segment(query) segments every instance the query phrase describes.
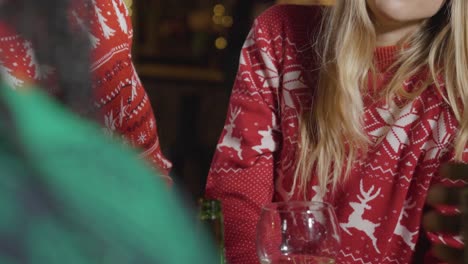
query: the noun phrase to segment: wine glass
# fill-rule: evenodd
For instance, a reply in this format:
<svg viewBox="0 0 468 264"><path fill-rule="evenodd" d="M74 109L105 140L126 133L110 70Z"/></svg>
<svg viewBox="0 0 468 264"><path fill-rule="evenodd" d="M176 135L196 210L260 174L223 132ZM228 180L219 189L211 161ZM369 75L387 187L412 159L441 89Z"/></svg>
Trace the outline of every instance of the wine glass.
<svg viewBox="0 0 468 264"><path fill-rule="evenodd" d="M336 216L331 205L327 203L317 202L278 202L268 204L263 207L257 229L256 243L258 256L262 264L335 264L340 244L340 235Z"/></svg>

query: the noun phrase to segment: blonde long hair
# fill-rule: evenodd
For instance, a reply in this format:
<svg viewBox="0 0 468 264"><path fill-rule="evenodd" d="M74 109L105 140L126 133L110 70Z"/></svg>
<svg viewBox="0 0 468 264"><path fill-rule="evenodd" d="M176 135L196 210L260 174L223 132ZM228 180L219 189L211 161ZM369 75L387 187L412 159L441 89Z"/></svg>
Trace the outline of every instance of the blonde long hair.
<svg viewBox="0 0 468 264"><path fill-rule="evenodd" d="M317 45L319 47L318 54L322 53L318 87L310 113L303 115L301 119L300 143L295 177L303 191L307 194L307 185L313 173L317 174L322 191L329 185L334 189L349 176L353 164L360 156L365 154L370 142L363 129L363 117L364 109L361 90L368 88L369 72L375 73L374 52L376 45L376 34L373 22L369 14L365 0L337 0L335 6L325 9L324 19ZM466 18L468 14L468 0L448 0L436 15L424 22L420 30L410 37L408 47L403 51L395 64L398 68L393 78L386 87L387 101L396 94L411 97L419 94L430 85L435 84L438 90L442 90L438 81L442 75L445 82L445 100L451 107L454 114L460 125L455 144L456 159L460 161L468 141L468 47L468 27ZM404 91L402 83L425 68L430 70L429 81L412 94Z"/></svg>

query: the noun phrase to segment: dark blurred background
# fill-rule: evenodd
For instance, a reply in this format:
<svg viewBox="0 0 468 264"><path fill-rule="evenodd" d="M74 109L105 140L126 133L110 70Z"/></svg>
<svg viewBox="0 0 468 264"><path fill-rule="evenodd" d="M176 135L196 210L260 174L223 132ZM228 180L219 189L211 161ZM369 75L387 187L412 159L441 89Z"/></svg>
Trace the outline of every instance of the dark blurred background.
<svg viewBox="0 0 468 264"><path fill-rule="evenodd" d="M161 146L166 157L173 162L173 169L171 174L177 185L181 186L194 199L202 196L204 187L210 164L219 137L222 131L230 93L237 69L240 50L255 17L272 5L280 3L313 4L317 2L330 2L326 0L249 0L133 0L134 40L134 56L138 71L152 102L158 124Z"/></svg>

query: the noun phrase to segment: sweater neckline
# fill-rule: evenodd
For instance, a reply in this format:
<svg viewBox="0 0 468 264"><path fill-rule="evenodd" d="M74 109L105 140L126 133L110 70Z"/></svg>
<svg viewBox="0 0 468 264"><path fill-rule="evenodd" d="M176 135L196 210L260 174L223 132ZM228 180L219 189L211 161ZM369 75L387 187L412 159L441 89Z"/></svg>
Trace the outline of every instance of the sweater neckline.
<svg viewBox="0 0 468 264"><path fill-rule="evenodd" d="M376 68L377 72L382 73L386 72L396 61L398 57L398 54L400 50L399 46L394 45L392 46L380 46L375 48L374 53L374 64Z"/></svg>

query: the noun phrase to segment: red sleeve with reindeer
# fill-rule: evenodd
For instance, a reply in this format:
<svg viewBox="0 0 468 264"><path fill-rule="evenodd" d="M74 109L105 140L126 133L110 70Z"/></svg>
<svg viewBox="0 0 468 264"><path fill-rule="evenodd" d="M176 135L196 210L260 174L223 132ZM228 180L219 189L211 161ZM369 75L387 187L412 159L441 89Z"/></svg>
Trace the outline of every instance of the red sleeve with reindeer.
<svg viewBox="0 0 468 264"><path fill-rule="evenodd" d="M274 185L273 179L274 155L278 145L277 136L274 131L277 131L275 108L272 104L274 100L274 94L268 89L262 89L265 78L257 75L253 76L251 64L260 63L261 59L253 54L249 54L249 49L245 47L241 54L250 61L241 62L238 76L231 97L226 123L211 167L206 189L206 196L221 200L223 205L223 211L225 222L225 243L227 250L228 263L256 263L256 259L251 250L255 247L255 228L261 206L272 201ZM259 71L266 71L265 66L259 66ZM254 49L255 43L250 47Z"/></svg>
<svg viewBox="0 0 468 264"><path fill-rule="evenodd" d="M364 113L364 129L371 143L368 152L354 163L349 179L332 192L321 193L317 183L317 175L313 174L304 192L294 178L296 154L298 150L299 124L302 114L310 108L316 86L316 67L317 56L311 44L320 20L320 10L314 7L280 5L269 9L257 19L242 50L239 70L232 94L225 126L215 154L208 179L206 190L207 196L221 200L225 219L225 243L228 262L232 264L259 264L255 244L255 231L262 205L272 201L312 200L329 202L335 208L341 233L341 245L337 250L336 263L344 264L367 263L423 263L413 258L420 234L422 217L428 190L437 180L437 173L449 153L453 151L453 142L459 126L451 110L435 87L430 87L414 99L397 98L387 103L378 92L391 77L392 71L385 72L385 65L391 65L395 61L396 47L376 48L375 61L383 73L376 82L377 86L363 93ZM424 82L425 75L415 75L403 84L406 90L413 90L418 83Z"/></svg>
<svg viewBox="0 0 468 264"><path fill-rule="evenodd" d="M141 156L156 168L161 171L165 180L171 184L171 179L168 175L172 165L163 155L159 141L157 126L150 100L143 86L133 65L131 52L133 35L133 29L128 11L122 0L90 0L91 6L84 5L79 0L70 11L69 16L71 23L86 32L89 38L91 47L91 66L94 96L94 105L105 134L121 138L132 146L140 150ZM44 83L44 89L53 96L58 96L62 93L56 83L55 69L37 61L33 40L25 39L21 36L4 21L0 21L0 75L5 82L16 89Z"/></svg>

